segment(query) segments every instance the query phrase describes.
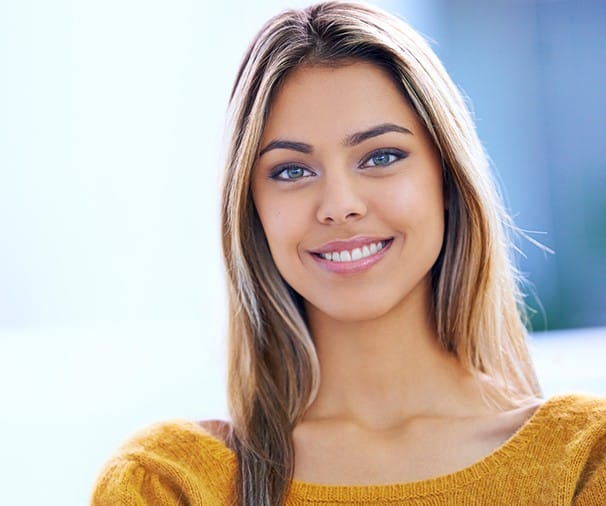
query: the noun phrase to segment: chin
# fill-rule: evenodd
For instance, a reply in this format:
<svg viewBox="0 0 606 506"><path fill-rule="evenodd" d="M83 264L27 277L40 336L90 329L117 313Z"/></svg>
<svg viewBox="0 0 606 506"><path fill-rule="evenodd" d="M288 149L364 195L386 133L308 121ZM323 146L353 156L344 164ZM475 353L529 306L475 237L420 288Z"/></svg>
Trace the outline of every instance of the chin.
<svg viewBox="0 0 606 506"><path fill-rule="evenodd" d="M349 322L354 323L374 320L386 315L393 308L389 305L384 303L379 303L375 300L372 302L365 303L358 301L354 304L350 303L334 303L318 305L308 304L308 315L310 311L322 316L339 322Z"/></svg>

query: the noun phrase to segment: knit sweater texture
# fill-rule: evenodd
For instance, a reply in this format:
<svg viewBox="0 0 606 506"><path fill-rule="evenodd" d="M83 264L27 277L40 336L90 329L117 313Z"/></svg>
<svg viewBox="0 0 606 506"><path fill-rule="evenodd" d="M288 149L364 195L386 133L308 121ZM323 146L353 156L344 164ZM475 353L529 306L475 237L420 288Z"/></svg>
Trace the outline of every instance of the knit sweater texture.
<svg viewBox="0 0 606 506"><path fill-rule="evenodd" d="M318 505L412 505L417 506L458 505L545 505L606 506L606 400L578 395L556 396L542 404L533 415L507 442L477 463L454 473L418 482L382 485L356 486L331 486L293 481L286 502L287 506ZM92 506L162 505L213 506L232 504L230 495L236 460L234 453L195 422L173 421L154 425L138 434L123 446L103 469L93 492Z"/></svg>

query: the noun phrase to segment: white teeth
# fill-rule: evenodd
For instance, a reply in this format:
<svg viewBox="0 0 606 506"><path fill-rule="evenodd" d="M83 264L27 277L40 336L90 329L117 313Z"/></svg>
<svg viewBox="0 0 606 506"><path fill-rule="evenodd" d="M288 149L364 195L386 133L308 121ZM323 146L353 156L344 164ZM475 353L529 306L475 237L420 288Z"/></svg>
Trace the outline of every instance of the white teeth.
<svg viewBox="0 0 606 506"><path fill-rule="evenodd" d="M386 247L387 241L379 241L379 242L371 244L367 246L365 245L361 248L355 248L351 251L345 250L339 252L335 251L333 252L321 253L320 255L323 259L335 262L349 262L358 260L374 254Z"/></svg>

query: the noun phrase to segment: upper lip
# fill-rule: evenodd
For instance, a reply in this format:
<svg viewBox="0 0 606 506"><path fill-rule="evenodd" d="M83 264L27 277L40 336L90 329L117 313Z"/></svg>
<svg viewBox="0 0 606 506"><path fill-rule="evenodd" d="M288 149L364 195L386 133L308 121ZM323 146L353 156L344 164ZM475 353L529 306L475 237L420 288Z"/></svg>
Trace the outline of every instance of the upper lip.
<svg viewBox="0 0 606 506"><path fill-rule="evenodd" d="M309 251L312 253L319 254L338 251L339 252L345 250L351 250L375 243L392 239L392 237L379 237L359 236L345 240L336 240L325 243L318 247Z"/></svg>

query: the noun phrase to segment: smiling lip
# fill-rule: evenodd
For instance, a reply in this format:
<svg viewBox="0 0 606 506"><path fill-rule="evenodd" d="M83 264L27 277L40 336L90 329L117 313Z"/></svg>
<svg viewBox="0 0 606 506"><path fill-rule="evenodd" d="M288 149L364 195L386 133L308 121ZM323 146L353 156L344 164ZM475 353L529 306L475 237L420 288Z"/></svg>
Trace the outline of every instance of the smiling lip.
<svg viewBox="0 0 606 506"><path fill-rule="evenodd" d="M331 272L342 274L349 274L361 272L368 269L382 259L393 242L393 237L380 239L367 237L359 237L345 241L334 241L327 243L316 249L310 252L313 259L323 268Z"/></svg>

